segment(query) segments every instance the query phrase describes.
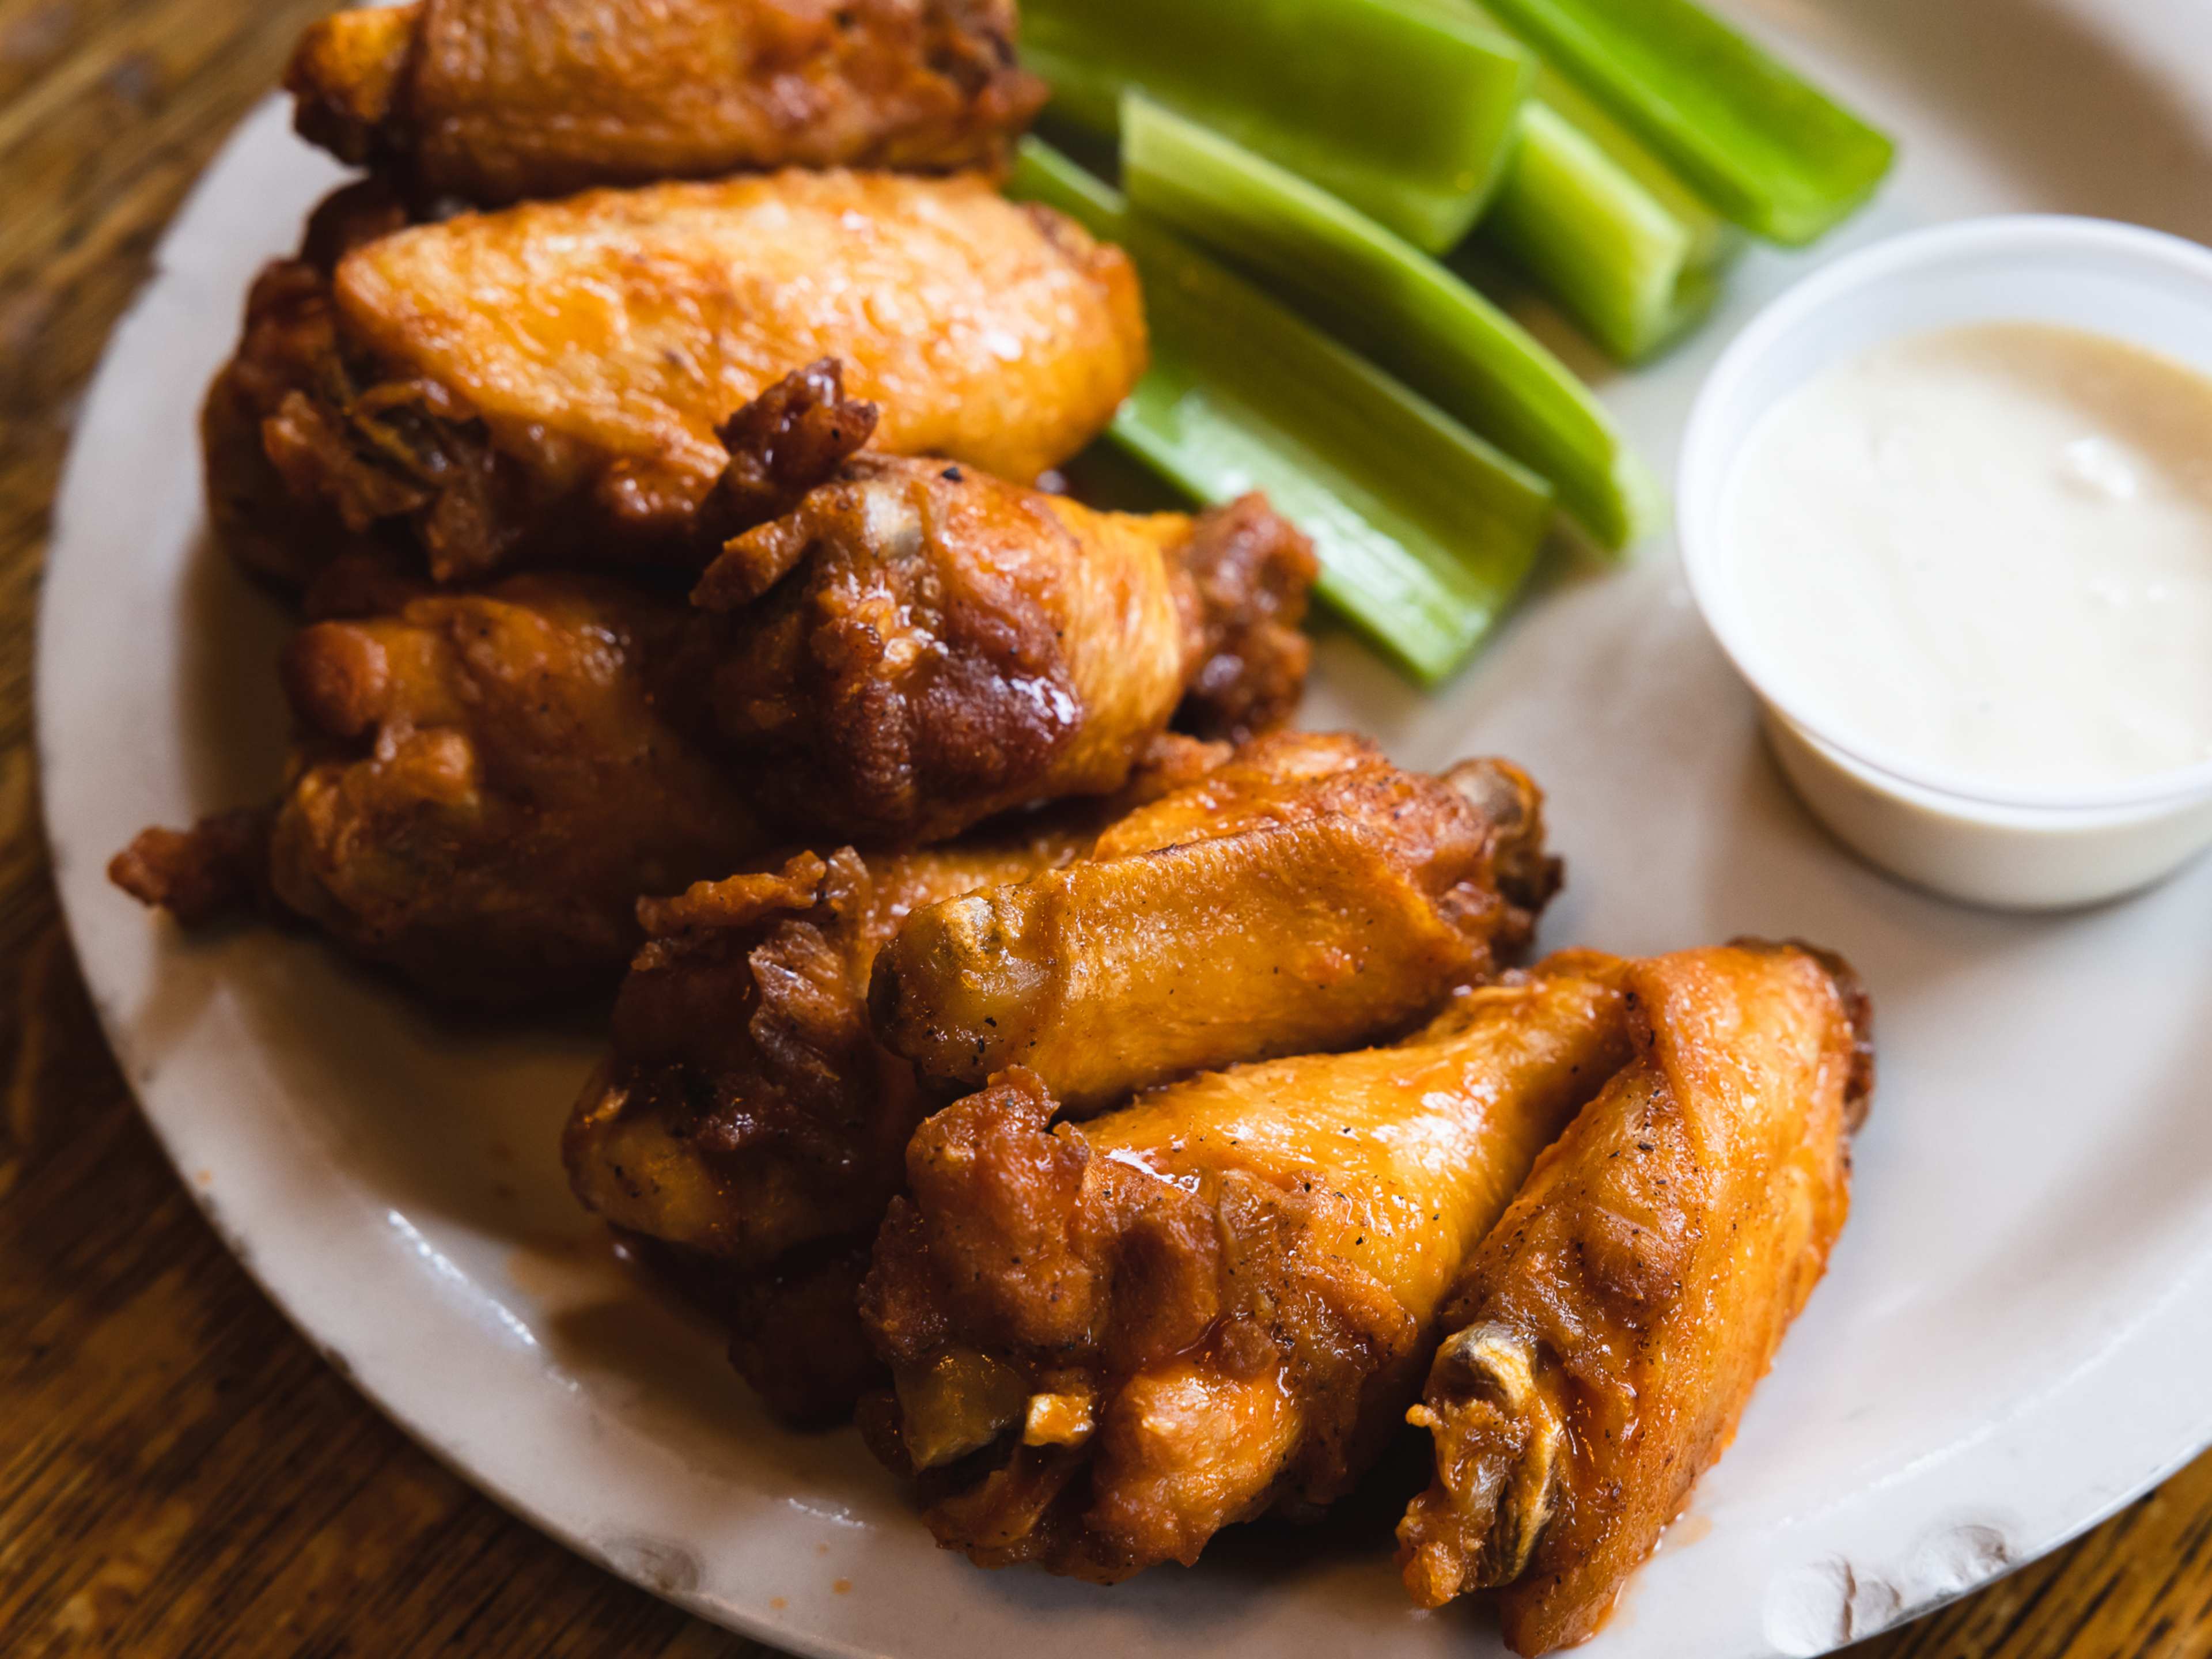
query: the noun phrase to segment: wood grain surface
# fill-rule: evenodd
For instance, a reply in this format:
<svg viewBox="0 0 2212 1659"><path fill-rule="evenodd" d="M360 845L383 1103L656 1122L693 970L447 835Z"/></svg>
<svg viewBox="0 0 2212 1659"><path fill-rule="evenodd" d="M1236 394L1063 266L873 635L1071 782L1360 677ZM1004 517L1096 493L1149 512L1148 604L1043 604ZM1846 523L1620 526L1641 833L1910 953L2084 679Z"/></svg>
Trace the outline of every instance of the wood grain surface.
<svg viewBox="0 0 2212 1659"><path fill-rule="evenodd" d="M229 126L268 88L315 0L0 0L0 1655L260 1656L696 1656L763 1653L610 1577L514 1521L411 1445L290 1331L200 1219L143 1124L96 1030L56 909L38 817L30 706L30 644L52 497L78 397L168 217ZM2170 1659L2212 1654L2212 1456L2071 1547L1975 1596L1859 1650L1883 1659Z"/></svg>

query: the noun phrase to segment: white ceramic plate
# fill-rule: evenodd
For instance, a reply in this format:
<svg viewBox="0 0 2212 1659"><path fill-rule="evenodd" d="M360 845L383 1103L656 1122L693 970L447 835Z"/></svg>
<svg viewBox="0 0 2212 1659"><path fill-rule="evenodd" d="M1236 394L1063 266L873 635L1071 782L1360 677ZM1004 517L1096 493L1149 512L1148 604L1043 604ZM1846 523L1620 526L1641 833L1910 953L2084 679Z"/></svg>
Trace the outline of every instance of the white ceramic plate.
<svg viewBox="0 0 2212 1659"><path fill-rule="evenodd" d="M1054 1650L1287 1659L1353 1651L1401 1659L1494 1650L1482 1613L1416 1614L1401 1600L1376 1516L1311 1535L1263 1526L1222 1540L1205 1565L1103 1590L1024 1572L984 1574L937 1550L850 1433L799 1438L769 1428L723 1364L714 1334L624 1279L564 1191L554 1138L598 1034L459 1035L307 941L252 933L191 945L105 884L104 861L140 827L255 799L273 775L283 721L270 667L283 620L205 547L192 419L259 261L284 250L335 169L294 142L273 103L247 122L185 209L90 394L60 503L40 643L40 731L51 840L73 936L111 1038L177 1167L231 1246L310 1339L422 1443L503 1503L604 1565L728 1626L806 1653L952 1659L1048 1643ZM1893 887L1827 843L1787 795L1756 738L1753 707L1692 614L1670 547L1652 545L1632 569L1556 579L1455 689L1425 701L1344 641L1330 641L1308 720L1364 727L1415 765L1486 750L1522 758L1549 788L1571 879L1545 939L1641 953L1753 933L1819 939L1852 957L1877 996L1884 1079L1859 1152L1855 1214L1822 1285L1722 1462L1591 1653L1724 1659L1818 1653L1918 1612L2071 1536L2212 1442L2212 866L2119 906L2054 920L2013 920L1950 908ZM1897 180L1838 245L1965 213L2033 207L2129 217L2212 240L2212 8L2013 0L1772 0L1738 11L1904 137ZM1700 374L1741 321L1808 261L1760 254L1742 270L1725 314L1674 359L1607 387L1624 420L1663 470Z"/></svg>

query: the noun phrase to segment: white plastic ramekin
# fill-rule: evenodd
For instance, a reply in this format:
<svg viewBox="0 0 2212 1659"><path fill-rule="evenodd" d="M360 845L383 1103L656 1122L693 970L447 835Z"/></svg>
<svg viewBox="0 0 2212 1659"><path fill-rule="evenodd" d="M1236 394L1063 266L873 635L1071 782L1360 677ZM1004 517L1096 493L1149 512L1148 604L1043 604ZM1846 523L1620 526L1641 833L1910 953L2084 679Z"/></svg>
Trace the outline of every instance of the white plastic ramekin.
<svg viewBox="0 0 2212 1659"><path fill-rule="evenodd" d="M1838 837L1873 862L1918 885L1972 902L2012 908L2055 908L2109 899L2162 878L2212 844L2212 763L2098 789L2045 793L1996 789L1906 756L1844 741L1826 710L1799 704L1728 579L1723 507L1732 467L1756 423L1776 403L1825 368L1900 335L1980 322L2026 319L2096 331L2165 354L2212 376L2212 251L2163 234L2093 219L2029 216L1976 220L1911 234L1869 248L1825 268L1774 302L1729 346L1698 395L1686 432L1678 485L1679 534L1690 588L1713 635L1761 700L1775 754L1800 796Z"/></svg>

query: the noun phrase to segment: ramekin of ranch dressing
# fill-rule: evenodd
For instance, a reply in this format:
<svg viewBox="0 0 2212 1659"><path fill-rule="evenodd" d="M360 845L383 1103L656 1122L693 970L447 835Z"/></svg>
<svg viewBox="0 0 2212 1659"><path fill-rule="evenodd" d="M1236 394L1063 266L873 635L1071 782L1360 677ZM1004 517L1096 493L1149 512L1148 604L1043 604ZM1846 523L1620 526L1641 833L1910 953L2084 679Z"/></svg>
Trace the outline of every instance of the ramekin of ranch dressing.
<svg viewBox="0 0 2212 1659"><path fill-rule="evenodd" d="M2212 842L2212 252L2172 238L2099 222L2040 217L1978 222L1909 236L1838 263L1780 301L1731 347L1701 395L1685 444L1680 510L1685 567L1713 632L1762 698L1776 755L1800 794L1839 836L1875 862L1923 886L1983 903L2043 908L2106 899L2159 878Z"/></svg>

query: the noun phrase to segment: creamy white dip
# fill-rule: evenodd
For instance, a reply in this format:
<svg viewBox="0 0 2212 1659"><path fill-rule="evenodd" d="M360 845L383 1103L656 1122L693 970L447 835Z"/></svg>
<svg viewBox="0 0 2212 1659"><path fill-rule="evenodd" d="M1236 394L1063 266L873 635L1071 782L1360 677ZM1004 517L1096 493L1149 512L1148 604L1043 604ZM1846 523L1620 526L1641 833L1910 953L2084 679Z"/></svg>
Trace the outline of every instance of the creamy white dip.
<svg viewBox="0 0 2212 1659"><path fill-rule="evenodd" d="M2035 791L2124 782L2212 758L2212 380L2162 356L2098 334L2039 324L1999 322L1904 337L1822 372L1765 414L1734 465L1723 504L1723 569L1776 692L1848 747L1868 746L1972 781Z"/></svg>

